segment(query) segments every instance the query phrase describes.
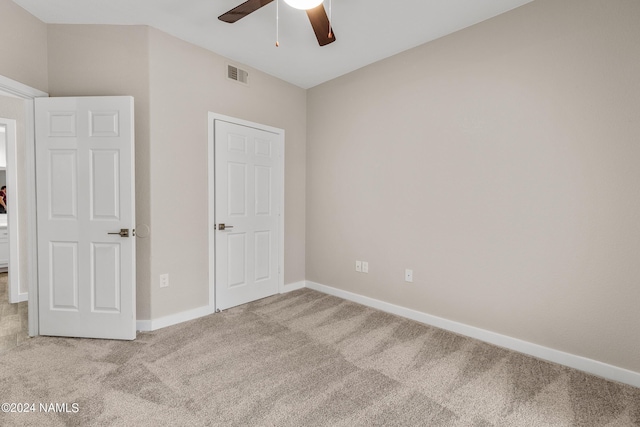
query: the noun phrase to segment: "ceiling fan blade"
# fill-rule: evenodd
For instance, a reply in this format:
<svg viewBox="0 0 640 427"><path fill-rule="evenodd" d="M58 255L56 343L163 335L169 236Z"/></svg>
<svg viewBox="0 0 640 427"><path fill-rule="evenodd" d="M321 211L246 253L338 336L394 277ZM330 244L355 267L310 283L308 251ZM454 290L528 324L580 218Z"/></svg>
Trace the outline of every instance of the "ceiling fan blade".
<svg viewBox="0 0 640 427"><path fill-rule="evenodd" d="M331 36L329 36L329 20L323 5L321 4L315 8L306 11L320 46L324 46L333 42L336 40L334 31L331 28Z"/></svg>
<svg viewBox="0 0 640 427"><path fill-rule="evenodd" d="M219 16L218 19L225 22L229 23L233 23L257 10L262 7L272 2L274 0L248 0L238 6Z"/></svg>

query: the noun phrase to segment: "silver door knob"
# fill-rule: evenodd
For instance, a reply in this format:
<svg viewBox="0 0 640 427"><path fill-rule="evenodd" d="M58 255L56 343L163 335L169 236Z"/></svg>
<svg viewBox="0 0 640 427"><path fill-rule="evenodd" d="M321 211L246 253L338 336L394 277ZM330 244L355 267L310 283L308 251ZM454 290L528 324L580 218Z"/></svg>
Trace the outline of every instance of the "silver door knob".
<svg viewBox="0 0 640 427"><path fill-rule="evenodd" d="M219 224L218 225L218 230L224 230L229 228L233 228L233 226L226 225L223 223Z"/></svg>
<svg viewBox="0 0 640 427"><path fill-rule="evenodd" d="M111 232L106 234L113 235L119 235L122 237L129 237L129 229L124 228L117 232Z"/></svg>

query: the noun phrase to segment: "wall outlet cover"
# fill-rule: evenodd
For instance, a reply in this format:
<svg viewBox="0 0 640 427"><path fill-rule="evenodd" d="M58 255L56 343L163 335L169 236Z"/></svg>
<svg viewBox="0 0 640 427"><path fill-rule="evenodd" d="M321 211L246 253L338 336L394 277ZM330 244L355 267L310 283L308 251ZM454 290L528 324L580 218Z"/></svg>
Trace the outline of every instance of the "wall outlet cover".
<svg viewBox="0 0 640 427"><path fill-rule="evenodd" d="M161 274L160 277L160 286L161 288L168 287L169 285L169 274Z"/></svg>
<svg viewBox="0 0 640 427"><path fill-rule="evenodd" d="M405 281L408 282L413 282L413 270L409 269L406 269L405 272Z"/></svg>

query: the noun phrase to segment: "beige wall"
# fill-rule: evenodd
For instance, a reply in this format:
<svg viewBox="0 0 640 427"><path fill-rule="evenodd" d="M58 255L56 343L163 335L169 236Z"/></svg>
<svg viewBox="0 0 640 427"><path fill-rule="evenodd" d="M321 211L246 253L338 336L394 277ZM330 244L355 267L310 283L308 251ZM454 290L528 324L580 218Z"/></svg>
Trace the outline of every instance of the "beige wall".
<svg viewBox="0 0 640 427"><path fill-rule="evenodd" d="M538 0L518 9L311 89L308 94L306 279L553 348L640 372L640 309L640 202L637 184L640 180L640 84L640 2L633 0ZM354 260L369 261L370 274L355 273ZM414 269L414 284L403 282L404 268Z"/></svg>
<svg viewBox="0 0 640 427"><path fill-rule="evenodd" d="M148 27L144 26L58 25L48 25L48 52L49 92L50 96L88 96L129 95L135 99L136 208L137 224L150 224L150 199L149 195L150 183L149 78ZM152 236L146 239L140 238L136 240L137 248L136 262L137 272L137 319L151 319L150 258L150 251Z"/></svg>
<svg viewBox="0 0 640 427"><path fill-rule="evenodd" d="M7 77L46 92L48 88L47 67L47 25L34 17L10 0L0 0L0 75Z"/></svg>
<svg viewBox="0 0 640 427"><path fill-rule="evenodd" d="M151 28L149 35L150 51L151 125L151 170L152 254L152 315L154 319L207 305L209 296L208 245L208 207L207 118L209 111L284 129L285 133L285 284L305 279L305 189L306 91L265 74L249 68L250 86L244 86L226 79L226 59ZM159 274L169 273L170 287L159 289Z"/></svg>

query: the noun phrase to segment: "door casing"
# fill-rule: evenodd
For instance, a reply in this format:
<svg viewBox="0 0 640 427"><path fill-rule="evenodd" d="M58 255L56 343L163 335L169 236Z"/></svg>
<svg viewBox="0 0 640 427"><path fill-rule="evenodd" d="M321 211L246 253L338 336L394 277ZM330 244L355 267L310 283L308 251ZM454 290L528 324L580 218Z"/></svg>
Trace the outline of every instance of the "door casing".
<svg viewBox="0 0 640 427"><path fill-rule="evenodd" d="M27 279L29 284L28 293L28 314L29 336L35 336L39 334L38 321L38 291L37 268L37 255L36 198L35 169L35 133L34 110L34 99L38 97L48 97L47 93L31 87L6 77L0 75L0 90L25 100L25 145L26 162L25 166L27 179L26 186L26 192L23 196L26 200L26 212L21 213L27 216L27 226L25 232L27 236L26 244L27 248Z"/></svg>
<svg viewBox="0 0 640 427"><path fill-rule="evenodd" d="M278 184L281 192L280 203L279 231L278 242L279 242L278 253L279 260L278 267L278 293L284 293L284 203L285 197L284 190L285 130L241 119L215 113L209 111L208 118L208 191L209 265L209 306L212 311L216 310L215 291L215 279L216 275L215 266L216 257L215 252L215 151L215 135L214 124L216 120L224 121L273 133L277 135L276 143L280 145L280 152L282 156L282 160L279 164L279 180Z"/></svg>

